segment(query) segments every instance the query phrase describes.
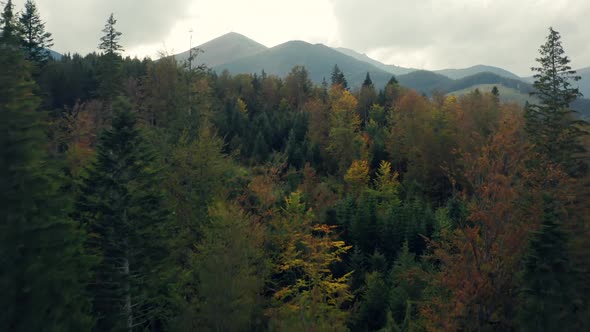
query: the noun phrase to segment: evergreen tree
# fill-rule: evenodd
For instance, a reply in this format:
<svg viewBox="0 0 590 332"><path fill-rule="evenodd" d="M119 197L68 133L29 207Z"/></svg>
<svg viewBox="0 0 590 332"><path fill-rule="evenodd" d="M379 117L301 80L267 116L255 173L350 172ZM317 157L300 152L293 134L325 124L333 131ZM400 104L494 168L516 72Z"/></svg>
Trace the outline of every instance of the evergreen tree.
<svg viewBox="0 0 590 332"><path fill-rule="evenodd" d="M109 105L119 93L121 88L121 62L122 62L120 54L123 50L123 47L119 44L122 33L115 29L115 25L117 21L112 13L108 19L104 29L102 30L103 34L100 40L99 49L103 51L99 73L99 96L103 98Z"/></svg>
<svg viewBox="0 0 590 332"><path fill-rule="evenodd" d="M114 17L114 13L111 13L108 19L104 29L101 31L105 34L100 39L99 49L103 51L107 55L119 55L123 51L123 47L119 43L122 33L115 29L115 25L117 21Z"/></svg>
<svg viewBox="0 0 590 332"><path fill-rule="evenodd" d="M380 272L372 272L367 274L366 279L366 283L362 301L360 305L359 310L353 322L353 330L358 331L377 331L384 327L387 321L387 315L389 311L388 300L388 288Z"/></svg>
<svg viewBox="0 0 590 332"><path fill-rule="evenodd" d="M33 0L27 0L24 9L19 18L19 28L22 39L21 43L27 60L39 64L45 63L49 57L49 47L53 46L51 35L51 33L45 31L45 24L41 19L35 3Z"/></svg>
<svg viewBox="0 0 590 332"><path fill-rule="evenodd" d="M2 30L0 37L0 44L9 45L16 45L19 40L16 18L14 17L12 0L8 0L5 5L4 9L0 18L0 22Z"/></svg>
<svg viewBox="0 0 590 332"><path fill-rule="evenodd" d="M91 285L94 315L97 319L96 331L124 329L130 331L148 328L156 329L168 319L170 280L166 280L174 270L165 264L169 261L169 242L171 237L167 212L163 207L162 196L159 191L159 179L154 156L146 146L136 124L135 115L129 111L130 106L126 100L119 99L115 105L116 115L113 120L112 128L103 133L96 150L96 159L83 181L77 207L78 217L91 235L86 244L87 251L100 259L94 268L94 280Z"/></svg>
<svg viewBox="0 0 590 332"><path fill-rule="evenodd" d="M575 291L572 281L572 270L568 256L568 238L561 223L562 214L559 202L547 194L543 199L543 217L540 229L533 233L528 254L525 258L522 279L523 284L521 294L520 327L521 331L571 331L576 330L572 324L575 298Z"/></svg>
<svg viewBox="0 0 590 332"><path fill-rule="evenodd" d="M576 119L569 105L582 95L572 84L581 79L569 65L570 59L566 56L562 46L559 33L550 27L546 43L540 47L540 58L536 59L540 66L531 68L536 72L534 85L535 91L533 95L540 99L540 104L531 104L526 108L527 130L538 152L552 162L561 165L571 175L582 175L585 171L586 166L582 161L580 155L586 151L579 139L587 133L580 127L588 123Z"/></svg>
<svg viewBox="0 0 590 332"><path fill-rule="evenodd" d="M370 77L369 71L368 73L367 71L366 77L362 85L364 87L374 86L373 85L373 83Z"/></svg>
<svg viewBox="0 0 590 332"><path fill-rule="evenodd" d="M83 284L86 280L89 260L81 254L83 235L67 215L69 208L68 196L61 192L54 167L49 163L45 152L46 148L42 114L37 111L40 100L31 94L34 89L29 68L21 53L12 46L0 45L0 288L2 292L0 299L0 326L7 331L82 331L90 329L89 304L85 297Z"/></svg>
<svg viewBox="0 0 590 332"><path fill-rule="evenodd" d="M332 86L336 85L340 85L343 89L348 89L348 84L343 72L339 69L338 65L335 65L332 72L331 76L331 80Z"/></svg>

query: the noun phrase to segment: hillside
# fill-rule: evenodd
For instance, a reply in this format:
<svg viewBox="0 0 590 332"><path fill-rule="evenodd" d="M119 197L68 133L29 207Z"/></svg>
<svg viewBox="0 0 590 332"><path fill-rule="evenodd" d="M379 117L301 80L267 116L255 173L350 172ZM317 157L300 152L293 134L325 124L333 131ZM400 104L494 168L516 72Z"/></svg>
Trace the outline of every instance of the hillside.
<svg viewBox="0 0 590 332"><path fill-rule="evenodd" d="M590 98L590 67L584 67L586 68L579 69L577 70L577 74L583 78L578 82L578 84L581 93L583 94L585 98Z"/></svg>
<svg viewBox="0 0 590 332"><path fill-rule="evenodd" d="M459 79L480 73L487 72L493 73L499 76L508 78L513 79L520 80L521 78L515 74L501 68L496 67L492 66L482 65L478 65L466 68L454 69L446 69L433 71L446 76L452 79Z"/></svg>
<svg viewBox="0 0 590 332"><path fill-rule="evenodd" d="M418 70L413 68L408 68L392 65L388 65L380 62L371 58L365 54L360 53L351 49L343 48L333 48L342 53L352 57L356 59L373 65L378 68L395 75L401 75L409 73Z"/></svg>
<svg viewBox="0 0 590 332"><path fill-rule="evenodd" d="M455 95L460 96L472 92L477 89L482 92L491 92L494 86L498 88L500 96L500 100L503 102L515 102L521 105L523 105L528 101L533 103L536 99L528 94L522 92L516 89L499 84L481 84L472 86L459 90L454 91L447 93L450 95Z"/></svg>
<svg viewBox="0 0 590 332"><path fill-rule="evenodd" d="M397 77L401 85L414 89L422 93L429 95L436 91L444 93L465 89L484 84L501 85L517 90L525 94L529 93L531 89L530 85L519 80L503 77L496 74L487 72L479 73L456 80L451 79L446 76L433 72L421 70Z"/></svg>
<svg viewBox="0 0 590 332"><path fill-rule="evenodd" d="M418 70L407 74L398 76L397 79L400 84L406 87L416 90L421 93L429 95L436 91L444 92L448 91L447 89L452 83L453 85L453 80L445 76L429 71L422 70Z"/></svg>
<svg viewBox="0 0 590 332"><path fill-rule="evenodd" d="M313 82L320 83L324 78L329 81L333 67L337 64L345 75L350 87L357 87L361 85L368 71L374 83L377 88L382 88L393 75L368 63L361 61L321 44L314 45L301 41L290 41L254 55L246 57L227 63L212 68L218 71L227 70L231 73L259 73L263 70L267 73L283 77L289 73L294 66L299 65L304 66L308 71Z"/></svg>
<svg viewBox="0 0 590 332"><path fill-rule="evenodd" d="M226 63L262 52L268 49L267 47L243 35L233 32L231 32L198 46L199 49L204 50L198 56L194 63L197 64L204 64L211 67ZM186 61L189 56L189 51L174 55L178 61Z"/></svg>

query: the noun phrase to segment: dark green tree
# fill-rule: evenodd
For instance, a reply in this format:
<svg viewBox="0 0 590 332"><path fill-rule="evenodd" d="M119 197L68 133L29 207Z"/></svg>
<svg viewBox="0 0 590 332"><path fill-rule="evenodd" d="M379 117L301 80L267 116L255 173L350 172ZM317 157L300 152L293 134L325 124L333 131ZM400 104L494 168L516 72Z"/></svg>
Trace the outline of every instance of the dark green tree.
<svg viewBox="0 0 590 332"><path fill-rule="evenodd" d="M51 35L51 33L45 31L45 24L41 19L36 5L33 0L27 0L24 9L19 18L19 27L21 38L22 36L21 44L27 60L37 64L43 64L49 59L49 47L53 46Z"/></svg>
<svg viewBox="0 0 590 332"><path fill-rule="evenodd" d="M524 261L524 270L522 276L521 302L519 320L520 330L525 331L571 331L576 330L572 324L576 294L572 278L573 272L568 256L568 237L564 230L561 222L563 212L559 202L546 193L543 199L543 217L540 229L532 234L529 250Z"/></svg>
<svg viewBox="0 0 590 332"><path fill-rule="evenodd" d="M102 29L103 35L100 40L99 48L102 52L99 74L99 81L98 94L108 105L120 93L121 87L121 67L122 61L120 53L124 50L120 44L120 40L122 33L116 30L115 27L117 21L111 13L103 30Z"/></svg>
<svg viewBox="0 0 590 332"><path fill-rule="evenodd" d="M86 244L87 251L100 260L93 269L94 279L90 287L93 303L93 313L97 320L96 331L106 331L124 329L131 331L148 328L157 329L168 320L170 304L169 291L173 284L168 278L175 268L169 266L171 232L168 213L163 207L163 196L159 189L160 178L154 155L146 145L137 127L135 116L130 110L130 104L120 97L114 105L115 113L111 129L106 130L102 135L96 150L96 158L83 180L77 205L77 216L91 235Z"/></svg>
<svg viewBox="0 0 590 332"><path fill-rule="evenodd" d="M0 37L0 43L6 45L15 45L19 42L18 28L16 20L13 11L14 5L12 4L12 0L8 0L5 5L4 9L0 18L0 22L2 30Z"/></svg>
<svg viewBox="0 0 590 332"><path fill-rule="evenodd" d="M571 175L575 176L585 174L586 166L580 156L586 151L579 138L587 134L583 127L588 124L578 119L570 108L570 104L582 95L573 83L581 79L569 65L570 59L566 56L562 46L559 33L550 27L546 43L540 47L540 57L536 59L541 67L533 67L535 81L533 85L536 90L532 93L540 100L540 104L531 104L526 108L527 130L538 152L552 162L560 165Z"/></svg>
<svg viewBox="0 0 590 332"><path fill-rule="evenodd" d="M360 304L359 310L354 319L352 329L358 331L375 331L379 330L385 326L389 309L388 302L388 286L385 282L381 273L379 272L371 272L366 274L366 284L363 294L363 298Z"/></svg>
<svg viewBox="0 0 590 332"><path fill-rule="evenodd" d="M89 303L85 297L84 284L88 275L89 260L82 254L82 242L84 235L68 216L70 199L61 191L55 166L46 157L46 137L43 124L43 113L38 111L39 99L32 94L34 88L28 63L17 48L0 44L0 288L2 292L0 299L0 328L7 331L84 331L90 328L92 321L89 315Z"/></svg>
<svg viewBox="0 0 590 332"><path fill-rule="evenodd" d="M339 69L338 65L335 65L332 72L331 76L331 80L332 86L336 85L340 85L343 89L348 89L348 84L343 72Z"/></svg>
<svg viewBox="0 0 590 332"><path fill-rule="evenodd" d="M361 119L364 127L367 127L370 116L369 111L377 99L377 93L375 89L369 73L367 72L365 80L361 88L359 97L358 108L358 112Z"/></svg>

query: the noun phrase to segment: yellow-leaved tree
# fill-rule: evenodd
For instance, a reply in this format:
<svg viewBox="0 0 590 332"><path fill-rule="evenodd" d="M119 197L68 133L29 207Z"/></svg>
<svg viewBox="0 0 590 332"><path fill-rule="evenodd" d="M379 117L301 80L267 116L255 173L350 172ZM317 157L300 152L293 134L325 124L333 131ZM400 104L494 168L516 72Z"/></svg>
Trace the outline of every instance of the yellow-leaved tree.
<svg viewBox="0 0 590 332"><path fill-rule="evenodd" d="M313 212L302 203L300 192L294 192L286 200L286 206L279 211L276 218L270 223L269 246L274 247L272 287L275 291L273 295L273 304L268 313L270 317L270 330L283 331L345 331L348 313L342 306L352 298L347 281L351 273L335 276L329 267L341 261L341 257L351 248L342 241L335 240L333 235L334 227L323 224L315 224Z"/></svg>

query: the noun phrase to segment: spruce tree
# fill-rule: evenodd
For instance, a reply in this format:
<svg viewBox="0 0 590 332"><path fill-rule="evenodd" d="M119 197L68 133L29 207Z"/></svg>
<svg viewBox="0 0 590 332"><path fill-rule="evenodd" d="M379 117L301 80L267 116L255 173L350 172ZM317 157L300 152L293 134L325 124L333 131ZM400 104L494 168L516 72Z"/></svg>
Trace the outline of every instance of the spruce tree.
<svg viewBox="0 0 590 332"><path fill-rule="evenodd" d="M123 48L120 44L120 40L122 33L116 30L115 26L117 21L111 13L103 30L102 29L103 35L100 40L99 49L103 52L101 59L99 70L99 80L98 95L109 105L118 94L121 88L121 67L122 63L121 54Z"/></svg>
<svg viewBox="0 0 590 332"><path fill-rule="evenodd" d="M331 76L331 80L332 86L336 85L340 85L343 89L348 89L348 84L343 72L339 69L338 65L335 65L332 72Z"/></svg>
<svg viewBox="0 0 590 332"><path fill-rule="evenodd" d="M2 31L0 35L0 44L7 45L16 45L18 42L18 34L17 23L14 16L13 9L14 5L12 4L12 0L8 0L1 15L0 20Z"/></svg>
<svg viewBox="0 0 590 332"><path fill-rule="evenodd" d="M575 298L575 291L572 278L572 270L568 256L568 238L562 227L561 221L562 215L560 203L547 194L543 197L543 219L539 230L533 233L528 253L524 261L524 270L522 276L521 302L519 320L520 330L525 331L571 331L575 330L572 324Z"/></svg>
<svg viewBox="0 0 590 332"><path fill-rule="evenodd" d="M536 72L534 86L535 90L532 94L540 100L540 104L529 104L526 109L527 129L531 139L539 153L553 163L560 165L571 175L576 176L583 175L586 167L580 155L586 151L580 141L581 137L587 133L582 129L587 123L578 119L570 108L571 103L581 96L579 90L572 84L581 79L569 65L570 59L566 56L562 46L559 33L550 27L546 43L540 47L540 57L535 60L541 65L530 69Z"/></svg>
<svg viewBox="0 0 590 332"><path fill-rule="evenodd" d="M0 299L0 327L6 331L82 331L90 329L89 304L85 297L83 282L88 270L88 261L82 253L82 234L75 224L67 215L69 208L68 196L61 193L57 173L45 154L46 140L42 124L43 113L38 112L39 99L33 95L34 86L32 82L28 63L17 48L3 43L0 47L0 288L2 292Z"/></svg>
<svg viewBox="0 0 590 332"><path fill-rule="evenodd" d="M49 47L53 46L51 35L51 33L45 31L45 24L41 19L35 3L33 0L27 0L24 9L19 18L19 26L20 35L22 36L21 45L27 59L32 62L38 64L43 64L49 59Z"/></svg>
<svg viewBox="0 0 590 332"><path fill-rule="evenodd" d="M156 329L168 319L170 284L168 278L173 269L168 266L170 233L169 214L163 207L163 197L159 189L159 177L154 155L147 147L137 127L135 115L130 112L130 104L120 97L114 104L115 114L111 128L103 132L96 150L96 159L83 180L77 205L77 216L91 235L86 244L86 250L100 260L93 269L94 276L90 289L93 302L93 312L97 320L96 331L106 331L124 329L129 331L147 328Z"/></svg>

